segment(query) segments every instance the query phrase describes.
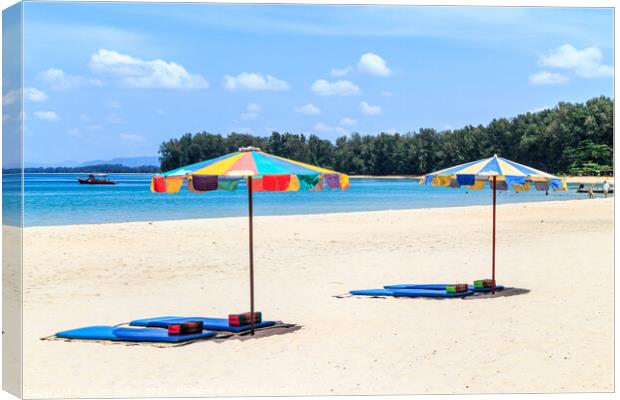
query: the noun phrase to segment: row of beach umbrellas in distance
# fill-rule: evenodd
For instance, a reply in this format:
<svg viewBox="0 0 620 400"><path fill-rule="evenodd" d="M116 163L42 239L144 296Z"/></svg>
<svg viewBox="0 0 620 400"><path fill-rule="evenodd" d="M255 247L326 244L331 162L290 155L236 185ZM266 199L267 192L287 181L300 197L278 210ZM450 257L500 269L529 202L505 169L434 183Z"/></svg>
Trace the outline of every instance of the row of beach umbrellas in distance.
<svg viewBox="0 0 620 400"><path fill-rule="evenodd" d="M325 188L345 190L349 187L349 178L346 174L269 154L254 147L245 147L236 152L212 159L174 169L152 178L151 187L152 192L169 193L177 193L185 181L189 190L196 193L202 193L214 190L235 190L240 179L246 179L248 191L249 240L250 302L250 313L254 316L254 308L253 215L252 201L254 192L263 191L287 191L308 190L321 191ZM567 190L566 180L494 155L493 157L467 163L428 174L420 178L420 184L453 187L466 186L472 189L482 189L487 183L491 184L493 209L492 250L492 268L493 294L495 291L495 247L496 191L512 189L518 191L529 190L532 184L539 190ZM251 334L254 335L254 319L251 318Z"/></svg>

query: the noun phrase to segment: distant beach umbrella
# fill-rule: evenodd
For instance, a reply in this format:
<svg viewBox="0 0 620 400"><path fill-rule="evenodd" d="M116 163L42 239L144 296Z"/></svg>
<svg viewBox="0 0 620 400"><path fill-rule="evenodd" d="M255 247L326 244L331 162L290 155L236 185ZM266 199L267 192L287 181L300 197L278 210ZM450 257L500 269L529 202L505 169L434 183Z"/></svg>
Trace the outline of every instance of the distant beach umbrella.
<svg viewBox="0 0 620 400"><path fill-rule="evenodd" d="M178 193L185 182L189 191L196 193L204 193L218 189L230 191L236 190L240 180L244 179L248 189L249 241L250 297L250 308L254 316L254 276L253 253L253 210L252 205L253 193L265 191L274 192L291 192L301 190L319 191L328 190L346 190L349 186L349 176L338 172L262 152L259 148L251 147L244 147L233 153L209 160L171 170L153 177L151 183L151 191L162 193ZM252 317L251 328L251 333L254 334L254 320Z"/></svg>
<svg viewBox="0 0 620 400"><path fill-rule="evenodd" d="M430 173L420 178L420 184L436 186L448 186L456 188L463 186L476 190L483 189L488 182L493 191L493 196L492 264L493 295L495 292L495 253L496 231L496 191L513 189L518 192L530 190L532 185L538 190L547 192L551 189L555 191L567 191L567 185L566 180L536 169L494 155L493 157L467 163Z"/></svg>

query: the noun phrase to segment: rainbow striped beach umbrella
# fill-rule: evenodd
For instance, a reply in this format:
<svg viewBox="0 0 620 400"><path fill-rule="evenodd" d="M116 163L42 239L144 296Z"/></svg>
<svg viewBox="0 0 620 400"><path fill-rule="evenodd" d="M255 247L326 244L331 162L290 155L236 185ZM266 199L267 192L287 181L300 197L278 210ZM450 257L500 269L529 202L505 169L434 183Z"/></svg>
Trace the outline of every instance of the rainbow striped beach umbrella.
<svg viewBox="0 0 620 400"><path fill-rule="evenodd" d="M151 191L170 194L179 192L184 184L190 192L199 193L206 193L217 189L231 191L236 190L240 181L244 180L248 190L249 242L250 296L250 309L254 316L254 275L253 252L253 210L252 205L253 193L265 191L278 192L292 192L300 190L320 191L327 190L346 190L349 186L349 176L337 172L262 152L259 148L251 147L245 147L236 152L209 160L178 168L153 177L151 183ZM254 334L254 318L251 319L251 333Z"/></svg>
<svg viewBox="0 0 620 400"><path fill-rule="evenodd" d="M434 172L421 177L419 183L425 185L458 187L465 186L470 189L483 189L488 183L492 189L493 207L492 260L492 267L493 295L495 292L495 264L496 220L496 191L513 189L518 192L530 190L532 184L537 190L546 191L552 189L556 191L567 191L567 185L566 180L539 170L494 155L493 157L467 163Z"/></svg>

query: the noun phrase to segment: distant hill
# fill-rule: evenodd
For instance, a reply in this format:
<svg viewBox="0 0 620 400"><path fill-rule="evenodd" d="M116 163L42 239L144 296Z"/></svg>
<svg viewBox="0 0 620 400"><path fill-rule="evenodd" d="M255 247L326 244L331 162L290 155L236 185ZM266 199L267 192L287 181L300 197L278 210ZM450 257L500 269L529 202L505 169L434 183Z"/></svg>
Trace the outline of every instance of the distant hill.
<svg viewBox="0 0 620 400"><path fill-rule="evenodd" d="M64 161L55 163L49 163L33 162L25 161L24 164L24 168L39 168L62 167L73 167L77 166L80 162L70 160L66 160L68 161ZM16 166L11 166L14 167Z"/></svg>
<svg viewBox="0 0 620 400"><path fill-rule="evenodd" d="M109 160L95 160L83 162L78 164L77 166L104 165L102 164L113 165L121 165L129 167L150 166L154 166L159 167L160 165L159 158L156 156L143 156L141 157L121 157L113 158Z"/></svg>
<svg viewBox="0 0 620 400"><path fill-rule="evenodd" d="M108 160L95 160L83 162L71 161L71 160L55 163L28 162L24 162L24 167L27 168L59 168L57 167L71 168L98 165L121 165L127 167L153 166L159 168L160 164L158 156L143 156L141 157L119 157Z"/></svg>
<svg viewBox="0 0 620 400"><path fill-rule="evenodd" d="M95 165L70 167L25 167L23 172L26 173L156 173L160 172L159 166L144 166L130 167L118 164L99 164ZM22 169L16 168L3 168L3 174L20 173Z"/></svg>

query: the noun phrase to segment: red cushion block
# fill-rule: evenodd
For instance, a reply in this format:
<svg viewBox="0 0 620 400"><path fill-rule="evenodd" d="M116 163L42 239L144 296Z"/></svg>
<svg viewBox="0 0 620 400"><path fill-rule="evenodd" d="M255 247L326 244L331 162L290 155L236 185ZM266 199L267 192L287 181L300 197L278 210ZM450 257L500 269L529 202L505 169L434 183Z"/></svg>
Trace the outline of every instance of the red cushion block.
<svg viewBox="0 0 620 400"><path fill-rule="evenodd" d="M184 335L189 334L198 333L202 332L203 328L203 321L188 321L188 322L176 324L168 324L168 335Z"/></svg>
<svg viewBox="0 0 620 400"><path fill-rule="evenodd" d="M234 326L241 326L251 324L252 320L252 314L248 312L241 314L230 314L228 318L229 325ZM262 322L262 312L254 312L254 323L258 323Z"/></svg>

